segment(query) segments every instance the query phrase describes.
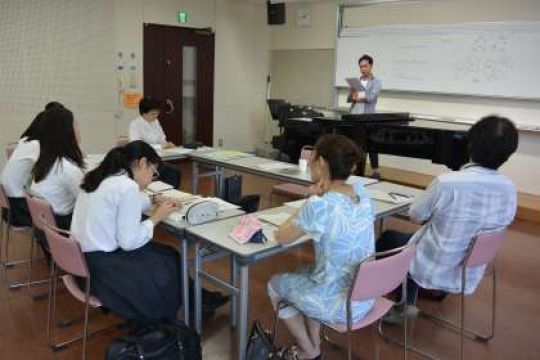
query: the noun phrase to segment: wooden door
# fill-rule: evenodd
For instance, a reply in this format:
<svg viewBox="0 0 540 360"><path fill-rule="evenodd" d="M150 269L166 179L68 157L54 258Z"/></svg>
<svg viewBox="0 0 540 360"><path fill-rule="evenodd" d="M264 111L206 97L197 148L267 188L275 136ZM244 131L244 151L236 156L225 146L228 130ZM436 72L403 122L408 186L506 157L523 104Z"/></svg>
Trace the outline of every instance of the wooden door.
<svg viewBox="0 0 540 360"><path fill-rule="evenodd" d="M150 24L144 24L144 52L143 56L144 88L145 96L156 98L164 105L159 118L168 139L178 145L195 142L200 142L211 147L213 136L213 103L214 81L214 35L210 29L198 29Z"/></svg>

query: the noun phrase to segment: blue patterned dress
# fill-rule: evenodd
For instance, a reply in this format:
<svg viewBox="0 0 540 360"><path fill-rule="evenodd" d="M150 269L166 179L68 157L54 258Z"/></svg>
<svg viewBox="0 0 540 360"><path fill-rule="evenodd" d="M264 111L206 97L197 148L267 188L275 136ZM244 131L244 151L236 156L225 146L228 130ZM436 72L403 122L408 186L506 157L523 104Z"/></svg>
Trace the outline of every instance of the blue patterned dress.
<svg viewBox="0 0 540 360"><path fill-rule="evenodd" d="M347 317L346 308L348 292L357 266L362 260L374 253L374 212L369 195L360 183L354 185L354 189L359 198L356 202L346 195L335 192L329 192L320 197L310 197L300 210L295 221L297 226L314 237L315 263L308 268L296 272L276 275L271 281L272 286L281 298L285 299L306 316L328 323L345 323ZM374 300L352 302L352 322L360 321L372 308Z"/></svg>

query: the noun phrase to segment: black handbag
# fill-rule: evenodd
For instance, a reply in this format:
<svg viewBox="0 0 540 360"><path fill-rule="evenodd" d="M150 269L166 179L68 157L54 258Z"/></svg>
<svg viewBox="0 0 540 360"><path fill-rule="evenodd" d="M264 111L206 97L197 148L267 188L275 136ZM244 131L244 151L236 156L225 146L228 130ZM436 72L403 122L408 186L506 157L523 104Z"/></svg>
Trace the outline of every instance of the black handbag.
<svg viewBox="0 0 540 360"><path fill-rule="evenodd" d="M133 360L137 359L160 360L201 360L202 358L200 339L194 329L186 327L183 322L178 321L175 323L164 323L157 325L152 325L133 336L127 338L114 340L108 348L106 354L105 360Z"/></svg>
<svg viewBox="0 0 540 360"><path fill-rule="evenodd" d="M267 330L263 327L259 320L255 320L252 325L248 341L246 352L246 360L266 360L271 359L275 360L274 353L274 336Z"/></svg>

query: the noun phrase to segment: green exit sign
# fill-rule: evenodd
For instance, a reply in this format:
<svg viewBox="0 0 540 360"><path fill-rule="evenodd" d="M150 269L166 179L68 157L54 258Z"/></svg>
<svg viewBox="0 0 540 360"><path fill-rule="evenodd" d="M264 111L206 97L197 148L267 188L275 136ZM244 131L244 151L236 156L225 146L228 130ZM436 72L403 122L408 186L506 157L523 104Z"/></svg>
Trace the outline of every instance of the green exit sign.
<svg viewBox="0 0 540 360"><path fill-rule="evenodd" d="M177 22L181 24L184 24L188 22L188 13L185 11L178 11L177 14Z"/></svg>

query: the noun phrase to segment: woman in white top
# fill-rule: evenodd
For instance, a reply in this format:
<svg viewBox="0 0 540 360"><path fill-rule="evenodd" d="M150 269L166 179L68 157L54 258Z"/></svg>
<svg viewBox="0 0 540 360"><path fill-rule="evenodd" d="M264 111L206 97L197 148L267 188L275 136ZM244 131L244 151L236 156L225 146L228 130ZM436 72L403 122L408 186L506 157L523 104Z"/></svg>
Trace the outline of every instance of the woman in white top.
<svg viewBox="0 0 540 360"><path fill-rule="evenodd" d="M142 213L150 208L150 199L141 192L152 180L157 171L160 158L154 149L143 141L134 141L124 146L112 149L97 168L86 174L74 209L71 231L84 252L92 279L91 291L99 297L104 306L125 319L134 320L174 320L181 304L180 295L180 281L179 254L175 249L151 241L155 224L159 223L177 208L177 203L167 200L158 205L147 220L141 221Z"/></svg>
<svg viewBox="0 0 540 360"><path fill-rule="evenodd" d="M40 153L40 141L46 132L48 125L43 125L45 112L56 107L63 107L59 102L50 102L45 106L45 110L39 113L23 133L7 162L1 174L0 180L10 204L10 210L11 224L17 226L31 226L31 220L27 205L25 198L25 191L31 180L31 175L32 169L39 157ZM3 214L4 220L7 220L6 214ZM52 120L44 120L47 122Z"/></svg>
<svg viewBox="0 0 540 360"><path fill-rule="evenodd" d="M51 204L58 227L69 231L71 221L71 217L83 175L84 164L83 157L79 144L80 138L77 124L74 120L72 112L64 108L56 108L48 111L43 115L50 120L48 128L40 143L41 151L33 170L34 181L31 187L32 193L41 196Z"/></svg>
<svg viewBox="0 0 540 360"><path fill-rule="evenodd" d="M131 121L129 128L129 141L142 140L151 145L157 151L168 148L175 147L174 143L168 141L159 121L158 117L161 111L161 105L157 100L146 97L140 100L139 107L139 117ZM180 187L181 178L181 174L178 169L170 165L161 163L159 169L159 180L167 183L176 188Z"/></svg>

